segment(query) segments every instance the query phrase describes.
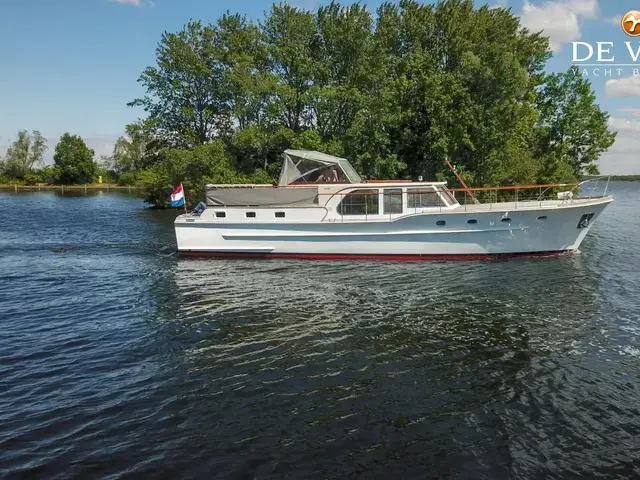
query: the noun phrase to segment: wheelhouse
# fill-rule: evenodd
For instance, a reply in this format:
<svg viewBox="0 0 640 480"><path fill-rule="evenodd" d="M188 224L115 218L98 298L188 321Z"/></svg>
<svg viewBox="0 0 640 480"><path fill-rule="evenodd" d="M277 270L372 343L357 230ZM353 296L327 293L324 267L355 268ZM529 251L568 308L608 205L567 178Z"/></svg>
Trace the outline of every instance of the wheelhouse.
<svg viewBox="0 0 640 480"><path fill-rule="evenodd" d="M327 194L326 206L329 212L333 212L340 217L349 217L396 216L437 211L459 207L459 205L451 191L447 189L444 183L404 186L403 184L388 184L383 186L372 184L362 184L355 188L344 189L334 193L319 194L321 197ZM320 199L319 204L325 203Z"/></svg>

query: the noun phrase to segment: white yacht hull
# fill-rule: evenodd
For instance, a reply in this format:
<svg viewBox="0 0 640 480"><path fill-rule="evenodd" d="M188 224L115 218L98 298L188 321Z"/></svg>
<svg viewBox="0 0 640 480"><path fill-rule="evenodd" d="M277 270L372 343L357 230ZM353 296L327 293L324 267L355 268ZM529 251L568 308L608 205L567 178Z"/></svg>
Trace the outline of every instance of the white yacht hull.
<svg viewBox="0 0 640 480"><path fill-rule="evenodd" d="M213 211L208 209L200 216L180 215L175 222L178 251L181 255L190 256L247 257L326 259L345 258L416 260L440 259L444 260L488 258L506 256L541 256L554 255L577 250L595 221L612 199L606 197L569 203L556 202L525 204L494 204L490 206L463 206L449 211L408 214L395 218L378 217L364 221L344 218L327 220L327 211L322 208L280 208L286 215L286 221L273 220L273 208L262 220L259 214L251 223L245 220L245 211L254 209L228 209L225 219L216 218Z"/></svg>

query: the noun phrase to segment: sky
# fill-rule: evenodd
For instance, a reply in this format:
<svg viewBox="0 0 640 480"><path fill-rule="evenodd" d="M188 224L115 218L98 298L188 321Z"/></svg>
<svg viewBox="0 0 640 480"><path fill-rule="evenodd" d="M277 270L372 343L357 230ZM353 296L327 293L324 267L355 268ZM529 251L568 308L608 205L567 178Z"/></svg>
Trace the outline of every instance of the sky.
<svg viewBox="0 0 640 480"><path fill-rule="evenodd" d="M0 156L20 130L39 130L48 140L49 149L44 160L51 164L55 145L64 132L81 135L98 157L110 154L117 138L123 134L124 125L144 116L143 111L125 106L130 101L144 94L137 80L144 67L154 64L155 49L164 31L178 31L191 19L214 22L227 9L245 14L254 19L261 19L272 2L265 0L237 0L232 4L202 0L0 0ZM630 41L634 51L640 47L640 37L631 38L621 30L620 21L627 11L640 9L640 0L488 0L489 6L509 8L520 17L523 25L533 31L543 31L550 38L554 56L547 65L547 71L566 71L573 62L573 41L589 43L596 47L596 42L615 42L610 54L615 54L615 64L628 64L621 68L598 64L595 54L581 72L591 80L600 106L611 115L610 128L619 132L616 143L600 160L601 174L640 174L640 75L634 78L632 62L623 42ZM314 8L326 2L322 0L289 0L295 6ZM364 2L372 11L381 2ZM612 68L612 75L605 77L605 68ZM584 45L579 52L583 57L588 50ZM488 2L476 0L476 7Z"/></svg>

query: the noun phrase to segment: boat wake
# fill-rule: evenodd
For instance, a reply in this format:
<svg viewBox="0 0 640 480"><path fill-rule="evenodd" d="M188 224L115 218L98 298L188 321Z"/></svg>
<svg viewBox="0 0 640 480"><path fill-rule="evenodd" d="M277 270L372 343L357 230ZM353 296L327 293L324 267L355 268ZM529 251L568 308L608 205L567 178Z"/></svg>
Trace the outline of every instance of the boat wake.
<svg viewBox="0 0 640 480"><path fill-rule="evenodd" d="M160 256L174 256L177 252L175 246L150 243L111 243L68 244L54 243L41 243L0 245L0 252L10 253L29 252L52 253L61 254L86 253L90 251L103 250L111 251L121 253L124 251L128 251L132 253L139 253L142 251L149 253L154 253Z"/></svg>

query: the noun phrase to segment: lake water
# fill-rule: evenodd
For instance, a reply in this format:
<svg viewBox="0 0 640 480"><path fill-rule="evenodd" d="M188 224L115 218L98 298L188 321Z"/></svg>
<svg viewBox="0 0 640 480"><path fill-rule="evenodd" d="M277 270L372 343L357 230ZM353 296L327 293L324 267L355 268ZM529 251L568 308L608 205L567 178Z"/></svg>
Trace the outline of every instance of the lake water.
<svg viewBox="0 0 640 480"><path fill-rule="evenodd" d="M611 188L616 200L599 218L578 254L557 258L483 262L425 263L182 259L163 255L163 247L175 244L172 222L177 212L153 212L134 197L117 194L0 193L0 435L0 478L136 478L154 476L193 478L494 478L640 477L640 183L614 183Z"/></svg>

